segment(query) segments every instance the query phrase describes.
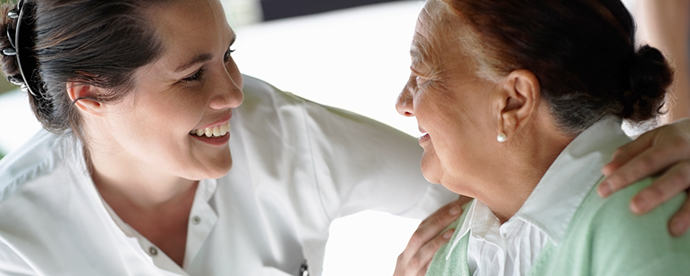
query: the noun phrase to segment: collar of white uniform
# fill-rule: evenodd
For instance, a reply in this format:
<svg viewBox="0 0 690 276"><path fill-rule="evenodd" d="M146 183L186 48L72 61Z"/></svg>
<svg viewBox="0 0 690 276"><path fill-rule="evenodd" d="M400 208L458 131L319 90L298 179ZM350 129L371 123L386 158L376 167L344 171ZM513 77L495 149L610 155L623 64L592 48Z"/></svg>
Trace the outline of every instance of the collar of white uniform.
<svg viewBox="0 0 690 276"><path fill-rule="evenodd" d="M542 231L556 244L560 243L575 213L588 193L602 179L601 168L609 162L614 150L630 141L621 128L621 120L611 116L601 120L578 135L559 155L544 175L524 204L510 220L520 219L537 227ZM485 235L497 235L499 231L491 227L494 223L498 224L497 219L484 203L475 200L468 209L466 217L452 243L451 253L462 238L472 229L472 234L490 240L498 240Z"/></svg>

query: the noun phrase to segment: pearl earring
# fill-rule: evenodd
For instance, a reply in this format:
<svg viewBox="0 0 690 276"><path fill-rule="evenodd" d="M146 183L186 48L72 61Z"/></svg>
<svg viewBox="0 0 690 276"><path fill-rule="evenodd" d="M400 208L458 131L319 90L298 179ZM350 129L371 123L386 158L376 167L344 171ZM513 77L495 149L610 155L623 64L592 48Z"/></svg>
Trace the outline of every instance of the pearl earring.
<svg viewBox="0 0 690 276"><path fill-rule="evenodd" d="M499 133L496 139L497 139L497 141L501 143L506 141L507 137L506 134L501 132L502 133Z"/></svg>

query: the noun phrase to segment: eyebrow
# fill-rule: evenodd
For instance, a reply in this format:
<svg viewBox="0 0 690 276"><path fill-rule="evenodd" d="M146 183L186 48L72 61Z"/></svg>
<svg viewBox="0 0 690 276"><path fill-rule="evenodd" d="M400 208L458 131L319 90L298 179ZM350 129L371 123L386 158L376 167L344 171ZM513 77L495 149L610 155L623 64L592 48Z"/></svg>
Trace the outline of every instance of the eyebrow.
<svg viewBox="0 0 690 276"><path fill-rule="evenodd" d="M212 59L212 54L206 53L205 54L201 54L197 55L188 62L178 67L175 71L176 73L182 71L186 70L196 64L208 61Z"/></svg>
<svg viewBox="0 0 690 276"><path fill-rule="evenodd" d="M411 57L411 61L412 65L423 63L424 61L428 59L424 52L419 50L419 49L417 46L416 48L411 50L410 53Z"/></svg>
<svg viewBox="0 0 690 276"><path fill-rule="evenodd" d="M191 67L196 64L201 63L208 61L212 59L213 55L208 53L204 53L206 54L200 54L191 59L190 61L178 67L174 72L178 72L183 71ZM230 44L231 47L235 42L237 38L237 34L233 34Z"/></svg>

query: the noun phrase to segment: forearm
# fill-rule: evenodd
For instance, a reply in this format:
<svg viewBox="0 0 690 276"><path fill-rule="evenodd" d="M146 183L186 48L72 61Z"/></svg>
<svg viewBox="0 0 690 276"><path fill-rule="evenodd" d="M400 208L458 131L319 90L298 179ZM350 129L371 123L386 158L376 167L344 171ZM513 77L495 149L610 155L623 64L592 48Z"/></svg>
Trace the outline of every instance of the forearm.
<svg viewBox="0 0 690 276"><path fill-rule="evenodd" d="M661 49L670 59L674 65L675 72L674 81L669 90L666 103L668 112L664 117L664 123L672 122L681 118L690 117L690 80L688 60L688 52L690 48L689 38L690 34L690 1L682 0L640 0L637 15L640 28L640 41Z"/></svg>

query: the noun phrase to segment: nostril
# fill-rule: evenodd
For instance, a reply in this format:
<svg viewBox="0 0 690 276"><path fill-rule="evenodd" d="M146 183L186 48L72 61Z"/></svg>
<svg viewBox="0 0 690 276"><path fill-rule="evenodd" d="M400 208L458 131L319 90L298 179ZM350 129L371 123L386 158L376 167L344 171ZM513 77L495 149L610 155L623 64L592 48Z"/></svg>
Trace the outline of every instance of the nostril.
<svg viewBox="0 0 690 276"><path fill-rule="evenodd" d="M401 94L395 106L398 113L403 116L407 117L411 117L415 115L413 113L412 110L412 105L410 99L406 95L402 94Z"/></svg>

